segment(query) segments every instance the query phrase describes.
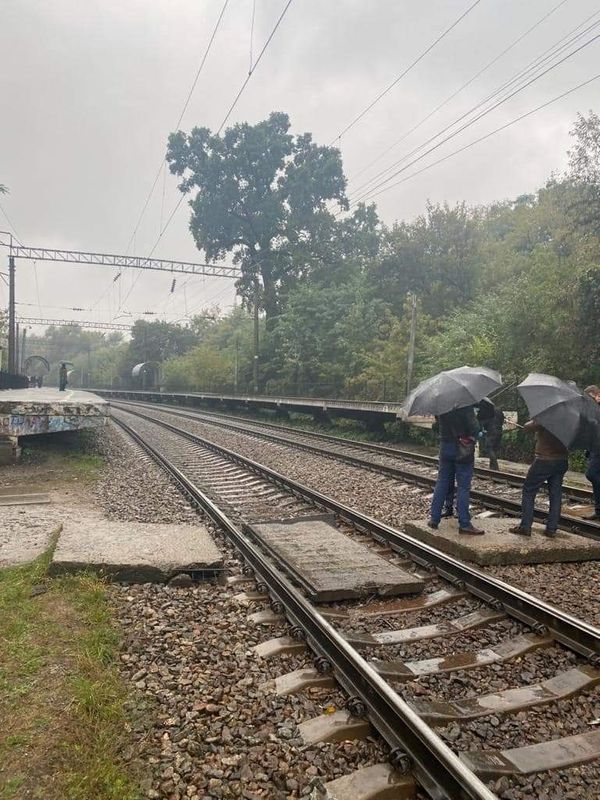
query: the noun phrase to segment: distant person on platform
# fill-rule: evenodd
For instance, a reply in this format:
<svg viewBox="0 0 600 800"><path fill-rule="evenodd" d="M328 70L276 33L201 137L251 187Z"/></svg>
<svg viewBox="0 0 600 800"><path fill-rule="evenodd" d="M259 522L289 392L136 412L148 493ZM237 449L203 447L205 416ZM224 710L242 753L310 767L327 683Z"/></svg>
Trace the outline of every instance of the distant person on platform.
<svg viewBox="0 0 600 800"><path fill-rule="evenodd" d="M485 450L486 454L489 459L489 469L499 471L498 456L501 446L505 416L502 410L492 405L492 411L483 417L478 413L478 418L482 427L484 432Z"/></svg>
<svg viewBox="0 0 600 800"><path fill-rule="evenodd" d="M439 432L441 438L438 476L433 496L428 526L433 529L437 529L442 517L442 512L454 480L456 480L456 501L460 534L480 535L485 532L472 525L469 508L471 483L473 478L475 446L480 430L475 413L474 405L441 414L438 418Z"/></svg>
<svg viewBox="0 0 600 800"><path fill-rule="evenodd" d="M592 485L594 501L594 513L586 518L596 521L600 519L600 447L586 452L587 462L586 477ZM595 401L600 404L600 388L596 385L590 385L585 390L585 394L589 395Z"/></svg>
<svg viewBox="0 0 600 800"><path fill-rule="evenodd" d="M37 377L37 384L38 388L42 388L43 384L43 375L41 375Z"/></svg>
<svg viewBox="0 0 600 800"><path fill-rule="evenodd" d="M63 361L60 366L59 373L59 391L65 391L68 382L67 369L66 365Z"/></svg>
<svg viewBox="0 0 600 800"><path fill-rule="evenodd" d="M568 467L568 450L554 435L534 420L531 420L524 425L524 430L534 431L536 436L534 461L530 467L524 482L522 494L522 512L520 525L508 529L512 533L530 537L534 518L535 499L540 488L547 482L549 497L549 511L544 535L551 537L556 536L561 511L562 491L562 482Z"/></svg>

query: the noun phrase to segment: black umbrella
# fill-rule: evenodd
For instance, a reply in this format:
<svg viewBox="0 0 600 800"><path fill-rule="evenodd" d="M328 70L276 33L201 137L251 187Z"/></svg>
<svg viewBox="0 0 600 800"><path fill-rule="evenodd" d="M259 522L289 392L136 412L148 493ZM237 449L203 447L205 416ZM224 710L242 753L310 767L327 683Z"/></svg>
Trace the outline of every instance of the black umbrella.
<svg viewBox="0 0 600 800"><path fill-rule="evenodd" d="M403 405L408 416L423 415L439 415L460 408L476 404L493 391L503 386L500 374L496 371L485 367L474 367L465 366L441 372L422 382L411 392Z"/></svg>
<svg viewBox="0 0 600 800"><path fill-rule="evenodd" d="M569 449L596 449L600 443L600 406L590 397L582 393L575 383L563 381L555 376L538 373L530 373L526 379L517 387L527 406L531 417L551 433Z"/></svg>

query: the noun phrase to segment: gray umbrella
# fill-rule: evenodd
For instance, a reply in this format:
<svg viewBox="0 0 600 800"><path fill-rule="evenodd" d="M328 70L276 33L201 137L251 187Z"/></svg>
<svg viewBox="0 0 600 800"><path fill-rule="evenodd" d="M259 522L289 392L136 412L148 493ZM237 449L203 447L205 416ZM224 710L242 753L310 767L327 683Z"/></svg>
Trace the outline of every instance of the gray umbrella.
<svg viewBox="0 0 600 800"><path fill-rule="evenodd" d="M527 405L531 417L561 441L569 449L596 449L600 443L600 406L590 397L586 395L572 382L566 382L554 376L532 372L517 388Z"/></svg>
<svg viewBox="0 0 600 800"><path fill-rule="evenodd" d="M455 409L466 407L478 403L491 392L501 387L503 383L499 372L485 367L474 367L465 366L441 372L422 382L413 390L405 401L404 406L407 416L424 415L432 414L437 416Z"/></svg>

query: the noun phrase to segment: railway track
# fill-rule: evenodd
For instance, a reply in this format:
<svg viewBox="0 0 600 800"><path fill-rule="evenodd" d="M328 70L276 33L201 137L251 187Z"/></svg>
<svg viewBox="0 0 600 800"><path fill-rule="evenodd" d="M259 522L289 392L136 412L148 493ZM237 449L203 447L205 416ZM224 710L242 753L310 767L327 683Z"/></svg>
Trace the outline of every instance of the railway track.
<svg viewBox="0 0 600 800"><path fill-rule="evenodd" d="M284 426L274 426L261 422L249 421L242 418L225 418L221 415L160 406L157 410L156 404L129 402L113 404L117 408L140 407L202 422L276 443L301 449L334 459L431 490L435 485L437 473L437 457L401 450L383 445L353 442L326 434L307 432ZM523 476L478 467L475 471L476 476L471 493L472 501L484 509L497 511L510 516L520 516ZM573 513L582 502L593 504L592 492L579 487L565 486L566 503L563 507L560 522L562 528L587 537L600 540L600 525L596 522L585 520ZM535 519L544 520L547 514L547 502L540 497L535 512Z"/></svg>
<svg viewBox="0 0 600 800"><path fill-rule="evenodd" d="M245 595L246 602L271 602L271 608L258 614L264 624L287 616L294 635L285 642L269 642L262 646L262 655L278 653L281 648L307 645L316 655L319 669L332 674L348 694L348 720L366 717L390 747L390 763L409 791L412 778L433 798L495 798L486 781L519 773L519 764L498 753L469 752L459 757L437 734L433 728L450 722L460 725L491 712L509 714L555 702L561 697L577 695L600 680L600 630L500 581L259 464L137 409L115 413L115 420L162 466L194 505L202 507L234 544L256 581L257 591ZM317 509L333 512L350 533L370 539L373 547L384 548L392 562L414 561L418 576L429 578L425 595L409 599L342 603L319 609L287 564L263 549L244 523L266 517L302 518ZM464 702L453 702L450 692L442 704L406 695L407 681L475 673L491 664L502 668L534 650L541 661L551 659L541 670L546 680ZM560 745L546 743L545 760L531 753L536 772L587 762L600 756L600 731ZM452 643L460 643L465 630L485 646L453 653ZM408 648L424 657L431 646L434 657L407 660ZM400 627L407 618L427 620L427 625ZM293 675L281 677L287 692L295 679ZM571 666L547 679L556 664ZM241 583L248 578L241 575L233 579Z"/></svg>

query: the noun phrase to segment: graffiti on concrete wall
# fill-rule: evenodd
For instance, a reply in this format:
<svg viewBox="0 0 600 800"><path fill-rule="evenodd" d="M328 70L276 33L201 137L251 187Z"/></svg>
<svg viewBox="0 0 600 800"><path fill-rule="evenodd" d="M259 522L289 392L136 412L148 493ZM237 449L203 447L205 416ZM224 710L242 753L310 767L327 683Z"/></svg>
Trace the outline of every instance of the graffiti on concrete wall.
<svg viewBox="0 0 600 800"><path fill-rule="evenodd" d="M70 415L28 414L30 415L12 415L0 416L0 436L22 436L78 430L101 427L108 421L106 416L90 417L92 416Z"/></svg>

